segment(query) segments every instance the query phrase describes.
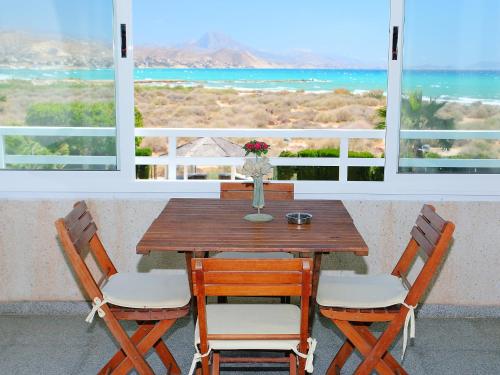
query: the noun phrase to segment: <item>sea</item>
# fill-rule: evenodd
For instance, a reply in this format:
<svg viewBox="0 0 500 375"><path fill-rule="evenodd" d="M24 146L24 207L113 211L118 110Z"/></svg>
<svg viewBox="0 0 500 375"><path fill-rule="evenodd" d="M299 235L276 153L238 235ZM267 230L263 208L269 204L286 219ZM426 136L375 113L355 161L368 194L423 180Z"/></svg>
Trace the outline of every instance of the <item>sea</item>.
<svg viewBox="0 0 500 375"><path fill-rule="evenodd" d="M231 88L239 90L252 90L326 92L341 88L346 89L354 93L361 93L373 90L387 91L387 70L321 69L211 69L137 68L134 72L135 81L150 81L154 83L176 86L202 86L212 88ZM403 70L403 93L420 89L425 97L469 103L480 101L486 104L500 104L500 71L411 70ZM0 81L13 79L34 80L74 80L93 81L112 80L114 76L114 69L73 69L69 70L27 69L0 69Z"/></svg>

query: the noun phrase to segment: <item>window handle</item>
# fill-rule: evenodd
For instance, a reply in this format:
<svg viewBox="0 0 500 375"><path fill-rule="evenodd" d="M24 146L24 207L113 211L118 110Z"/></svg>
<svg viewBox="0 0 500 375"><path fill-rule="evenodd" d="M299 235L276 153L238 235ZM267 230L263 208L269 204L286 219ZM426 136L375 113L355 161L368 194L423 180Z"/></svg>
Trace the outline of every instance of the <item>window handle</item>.
<svg viewBox="0 0 500 375"><path fill-rule="evenodd" d="M392 39L392 60L398 60L398 48L399 32L399 28L398 26L394 26L393 28Z"/></svg>
<svg viewBox="0 0 500 375"><path fill-rule="evenodd" d="M121 24L121 57L123 58L127 58L127 33L126 24Z"/></svg>

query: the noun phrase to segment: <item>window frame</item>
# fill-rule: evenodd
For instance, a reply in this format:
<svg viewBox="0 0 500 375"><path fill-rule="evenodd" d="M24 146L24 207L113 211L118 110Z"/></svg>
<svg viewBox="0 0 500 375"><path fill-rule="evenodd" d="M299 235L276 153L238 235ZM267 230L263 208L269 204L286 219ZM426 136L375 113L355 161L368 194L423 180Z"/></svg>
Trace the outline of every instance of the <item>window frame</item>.
<svg viewBox="0 0 500 375"><path fill-rule="evenodd" d="M115 63L117 171L26 171L0 170L0 197L30 196L41 196L81 195L128 196L160 196L167 194L172 196L207 197L218 197L221 181L147 180L136 180L135 175L136 160L134 139L136 132L134 128L134 76L132 0L113 0L114 57ZM383 182L330 181L294 181L297 198L332 198L336 197L348 199L394 199L413 200L417 199L448 200L500 200L500 175L450 174L403 174L399 172L401 89L404 31L404 0L390 0L390 19L388 41L392 40L392 31L395 26L399 27L399 35L398 46L399 56L396 61L391 58L391 48L388 48L387 126L385 134L385 166ZM126 58L122 58L120 48L121 41L120 24L127 24L127 41L128 53Z"/></svg>

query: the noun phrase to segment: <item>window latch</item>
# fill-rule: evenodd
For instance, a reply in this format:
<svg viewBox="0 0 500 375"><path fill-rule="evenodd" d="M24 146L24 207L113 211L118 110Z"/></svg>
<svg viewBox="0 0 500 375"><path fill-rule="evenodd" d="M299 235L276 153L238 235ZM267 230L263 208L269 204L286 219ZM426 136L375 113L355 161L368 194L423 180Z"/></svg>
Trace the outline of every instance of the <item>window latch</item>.
<svg viewBox="0 0 500 375"><path fill-rule="evenodd" d="M393 28L392 39L392 60L398 60L398 48L399 32L399 28L398 26L394 26Z"/></svg>
<svg viewBox="0 0 500 375"><path fill-rule="evenodd" d="M127 58L127 33L126 24L121 24L121 57L123 58Z"/></svg>

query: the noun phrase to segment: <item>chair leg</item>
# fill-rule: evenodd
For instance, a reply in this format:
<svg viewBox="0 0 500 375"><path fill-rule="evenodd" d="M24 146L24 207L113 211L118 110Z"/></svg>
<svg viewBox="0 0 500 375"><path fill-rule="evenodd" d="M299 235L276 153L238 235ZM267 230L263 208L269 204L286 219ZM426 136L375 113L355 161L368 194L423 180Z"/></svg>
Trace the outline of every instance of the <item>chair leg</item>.
<svg viewBox="0 0 500 375"><path fill-rule="evenodd" d="M290 369L289 371L290 375L297 375L297 358L295 354L294 353L290 353L289 356L290 365Z"/></svg>
<svg viewBox="0 0 500 375"><path fill-rule="evenodd" d="M406 371L400 364L391 354L388 350L382 357L385 362L399 375L409 375ZM356 326L356 328L365 338L370 344L374 346L377 342L377 338L372 334L367 326Z"/></svg>
<svg viewBox="0 0 500 375"><path fill-rule="evenodd" d="M209 356L208 356L201 358L202 370L202 375L210 375Z"/></svg>
<svg viewBox="0 0 500 375"><path fill-rule="evenodd" d="M344 334L348 339L365 358L365 360L371 354L373 350L373 346L369 343L366 340L348 321L332 319L334 323ZM375 368L380 375L385 375L394 374L394 372L390 366L381 358L378 358L372 367L368 369L364 368L360 370L360 367L357 368L355 374L358 375L364 375L371 374L374 368ZM389 345L385 348L387 349Z"/></svg>
<svg viewBox="0 0 500 375"><path fill-rule="evenodd" d="M354 351L354 346L349 340L345 340L344 344L342 346L337 353L331 363L326 373L328 375L334 375L338 374L345 364L348 359Z"/></svg>
<svg viewBox="0 0 500 375"><path fill-rule="evenodd" d="M98 373L98 375L104 375L108 373L118 366L126 357L124 352L121 348L111 359ZM133 343L136 344L146 336L151 330L154 326L154 324L140 324L136 331L130 338Z"/></svg>
<svg viewBox="0 0 500 375"><path fill-rule="evenodd" d="M212 361L212 375L219 375L220 373L220 355L218 352L214 352L213 354Z"/></svg>
<svg viewBox="0 0 500 375"><path fill-rule="evenodd" d="M281 304L290 304L291 302L291 298L289 297L281 297L280 300L281 300Z"/></svg>
<svg viewBox="0 0 500 375"><path fill-rule="evenodd" d="M181 371L175 359L162 339L159 339L154 346L154 348L164 365L167 370L168 374L176 375L180 375Z"/></svg>
<svg viewBox="0 0 500 375"><path fill-rule="evenodd" d="M141 354L139 350L132 341L111 311L108 306L104 305L102 308L105 314L104 318L103 318L111 333L118 342L120 346L125 353L127 358L124 361L128 360L130 364L130 368L135 368L140 375L154 375L154 372Z"/></svg>
<svg viewBox="0 0 500 375"><path fill-rule="evenodd" d="M367 374L371 372L375 366L378 370L379 363L386 363L383 358L386 354L390 346L397 336L404 322L405 316L406 315L400 314L392 321L373 346L369 353L364 354L365 358L356 370L355 374Z"/></svg>
<svg viewBox="0 0 500 375"><path fill-rule="evenodd" d="M140 341L137 347L142 359L144 360L144 356L162 336L174 323L175 319L170 320L165 320L159 321L147 335ZM126 375L131 371L132 367L132 360L128 355L112 373L114 375Z"/></svg>

